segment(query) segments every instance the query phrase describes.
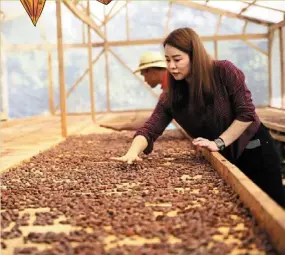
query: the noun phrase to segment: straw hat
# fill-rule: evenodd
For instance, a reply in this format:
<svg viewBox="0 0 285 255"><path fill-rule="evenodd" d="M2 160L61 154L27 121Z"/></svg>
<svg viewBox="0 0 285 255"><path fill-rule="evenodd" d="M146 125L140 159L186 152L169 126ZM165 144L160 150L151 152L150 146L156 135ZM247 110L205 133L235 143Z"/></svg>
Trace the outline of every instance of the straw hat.
<svg viewBox="0 0 285 255"><path fill-rule="evenodd" d="M137 70L133 73L135 73L145 69L153 67L157 67L166 68L166 63L164 58L161 54L160 52L151 51L147 51L149 52L146 52L141 56L139 66Z"/></svg>

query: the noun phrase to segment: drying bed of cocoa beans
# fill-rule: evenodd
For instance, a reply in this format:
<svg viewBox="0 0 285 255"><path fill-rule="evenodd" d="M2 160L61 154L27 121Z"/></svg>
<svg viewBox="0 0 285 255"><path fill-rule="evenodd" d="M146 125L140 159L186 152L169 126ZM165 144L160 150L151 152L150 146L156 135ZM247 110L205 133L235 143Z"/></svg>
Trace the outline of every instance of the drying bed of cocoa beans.
<svg viewBox="0 0 285 255"><path fill-rule="evenodd" d="M1 176L2 201L1 216L1 245L3 254L22 254L51 255L68 254L73 255L86 254L145 254L149 255L158 254L276 254L266 234L259 226L235 193L203 158L198 157L191 151L188 140L183 139L178 131L172 130L164 133L155 144L153 153L147 156L143 155L143 161L132 165L111 160L110 157L124 155L132 140L133 132L124 132L100 135L96 134L71 137L53 148L12 169Z"/></svg>

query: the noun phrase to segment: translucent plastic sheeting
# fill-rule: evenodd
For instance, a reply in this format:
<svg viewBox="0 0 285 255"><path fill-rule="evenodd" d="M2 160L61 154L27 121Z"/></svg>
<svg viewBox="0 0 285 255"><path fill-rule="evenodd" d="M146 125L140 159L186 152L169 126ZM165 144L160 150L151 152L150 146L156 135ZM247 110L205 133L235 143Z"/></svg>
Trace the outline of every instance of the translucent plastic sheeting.
<svg viewBox="0 0 285 255"><path fill-rule="evenodd" d="M232 12L237 13L238 13L244 8L248 6L249 5L240 1L214 1L210 0L207 5L213 7L221 9Z"/></svg>
<svg viewBox="0 0 285 255"><path fill-rule="evenodd" d="M253 49L244 42L240 41L222 41L218 43L218 59L225 59L230 61L234 64L245 74L246 78L246 83L252 94L253 99L253 103L257 106L267 105L269 103L268 100L268 57L262 53Z"/></svg>
<svg viewBox="0 0 285 255"><path fill-rule="evenodd" d="M280 58L281 56L280 51L280 47L279 32L277 29L274 34L273 41L271 57L271 77L272 91L272 95L271 106L281 108L282 104L281 83L281 63Z"/></svg>
<svg viewBox="0 0 285 255"><path fill-rule="evenodd" d="M259 19L260 18L263 20L269 21L275 23L281 22L284 18L284 13L282 12L272 10L263 8L258 6L252 6L248 8L243 14L245 16L251 17ZM285 2L284 3L285 5Z"/></svg>

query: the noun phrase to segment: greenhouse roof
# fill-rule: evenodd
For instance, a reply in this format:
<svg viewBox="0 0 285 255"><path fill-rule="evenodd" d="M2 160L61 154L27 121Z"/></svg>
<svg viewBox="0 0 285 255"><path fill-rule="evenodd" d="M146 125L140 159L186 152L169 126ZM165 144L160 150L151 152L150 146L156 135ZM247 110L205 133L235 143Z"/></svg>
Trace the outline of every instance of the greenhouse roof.
<svg viewBox="0 0 285 255"><path fill-rule="evenodd" d="M173 4L177 4L182 5L201 10L204 10L219 15L223 15L255 22L269 25L274 23L278 23L284 20L285 14L285 0L281 1L245 0L230 1L220 0L201 0L197 1L173 0L168 1ZM25 10L22 5L20 1L8 0L1 0L1 12L3 20L10 20L26 14ZM117 7L123 5L127 2L135 2L130 0L113 0L106 8L111 9L113 5L117 4ZM96 10L92 8L92 12L103 12L102 8L98 8L99 5L103 5L95 1L93 1L92 5L96 6ZM86 1L70 0L70 2L79 2L80 5L84 6L86 3ZM146 2L148 1L135 0L138 2ZM55 2L51 0L47 0L47 2ZM151 2L157 2L156 0Z"/></svg>

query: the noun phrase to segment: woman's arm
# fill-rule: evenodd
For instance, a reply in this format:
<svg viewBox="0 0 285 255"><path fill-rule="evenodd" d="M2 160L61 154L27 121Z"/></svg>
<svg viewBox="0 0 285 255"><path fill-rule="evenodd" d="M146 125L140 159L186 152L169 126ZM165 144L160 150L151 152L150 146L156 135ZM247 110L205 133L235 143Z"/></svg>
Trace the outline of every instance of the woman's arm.
<svg viewBox="0 0 285 255"><path fill-rule="evenodd" d="M145 150L148 145L148 143L145 137L140 135L139 135L134 138L132 143L128 151L124 156L120 157L112 157L111 159L127 162L128 164L132 164L134 160L135 161L140 161L141 159L138 155Z"/></svg>
<svg viewBox="0 0 285 255"><path fill-rule="evenodd" d="M234 120L227 130L220 135L220 138L222 138L225 144L225 147L229 146L231 144L238 139L243 132L249 127L252 122L243 122L238 120Z"/></svg>
<svg viewBox="0 0 285 255"><path fill-rule="evenodd" d="M111 158L113 159L123 161L130 163L136 160L140 160L139 155L142 151L143 152L148 155L152 150L154 141L161 135L172 119L172 115L170 113L167 109L166 104L166 98L162 97L159 101L151 116L140 129L136 132L135 137L127 153L123 156L119 158Z"/></svg>
<svg viewBox="0 0 285 255"><path fill-rule="evenodd" d="M235 118L231 125L220 135L224 142L226 147L236 141L251 124L255 119L256 116L255 109L252 99L251 93L247 87L245 80L245 76L241 70L240 70L229 61L223 61L220 67L220 76L223 81L229 95L230 100L234 110L234 114ZM218 148L215 142L200 137L193 140L193 144L203 147L207 147L212 151L218 151Z"/></svg>

